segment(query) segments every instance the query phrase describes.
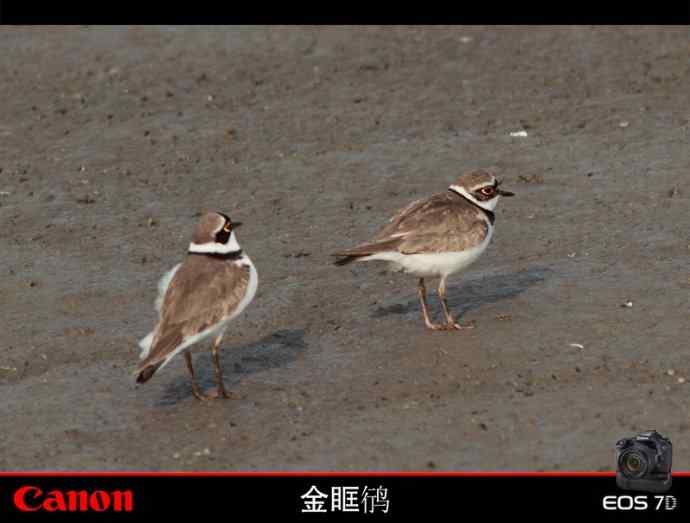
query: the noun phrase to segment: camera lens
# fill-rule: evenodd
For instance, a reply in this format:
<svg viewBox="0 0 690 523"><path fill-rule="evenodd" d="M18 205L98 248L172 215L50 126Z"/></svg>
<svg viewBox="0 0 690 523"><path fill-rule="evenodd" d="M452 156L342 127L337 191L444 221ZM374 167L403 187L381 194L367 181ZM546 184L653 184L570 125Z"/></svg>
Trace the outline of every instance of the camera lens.
<svg viewBox="0 0 690 523"><path fill-rule="evenodd" d="M649 464L646 456L637 450L629 450L621 455L619 461L619 466L622 473L629 478L641 478L646 474Z"/></svg>

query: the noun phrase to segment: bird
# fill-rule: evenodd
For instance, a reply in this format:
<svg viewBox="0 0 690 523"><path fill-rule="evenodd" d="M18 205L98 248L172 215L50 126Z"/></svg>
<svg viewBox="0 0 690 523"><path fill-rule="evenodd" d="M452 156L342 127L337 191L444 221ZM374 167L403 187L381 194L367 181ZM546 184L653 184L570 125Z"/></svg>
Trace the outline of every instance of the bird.
<svg viewBox="0 0 690 523"><path fill-rule="evenodd" d="M477 260L490 243L493 234L495 218L494 210L500 198L514 196L512 192L500 188L501 183L491 169L476 169L463 173L449 186L447 191L414 201L396 213L382 229L370 240L349 249L334 253L335 265L342 266L354 262L379 260L387 262L396 270L418 276L418 294L425 324L428 329L450 331L473 327L457 323L449 308L446 297L446 287L449 276L465 269ZM425 278L439 278L438 293L445 317L445 323L433 323L428 308Z"/></svg>
<svg viewBox="0 0 690 523"><path fill-rule="evenodd" d="M176 355L183 352L191 379L192 393L199 400L230 397L225 388L219 358L219 347L229 322L241 314L254 298L258 284L258 273L252 261L239 245L235 232L242 224L219 212L207 212L202 215L195 226L185 259L163 275L159 282L155 308L158 313L158 320L153 330L139 342L141 350L139 363L135 371L137 383L142 384L148 381ZM211 346L217 391L209 394L202 392L196 380L190 350L191 346L208 339L213 339Z"/></svg>

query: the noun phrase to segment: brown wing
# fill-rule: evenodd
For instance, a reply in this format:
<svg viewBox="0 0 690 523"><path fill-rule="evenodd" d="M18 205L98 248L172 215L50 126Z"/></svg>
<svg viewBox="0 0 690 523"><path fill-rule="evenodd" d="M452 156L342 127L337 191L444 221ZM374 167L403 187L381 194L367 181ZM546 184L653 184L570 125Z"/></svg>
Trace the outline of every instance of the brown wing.
<svg viewBox="0 0 690 523"><path fill-rule="evenodd" d="M346 263L354 258L374 254L378 252L394 250L406 254L465 250L481 242L488 232L488 225L482 211L460 197L449 193L442 193L423 200L415 201L397 213L381 231L370 241L338 254L350 258L344 259L340 263Z"/></svg>
<svg viewBox="0 0 690 523"><path fill-rule="evenodd" d="M141 361L138 368L142 369L162 361L186 339L205 330L231 314L240 302L247 290L249 279L249 268L230 262L206 256L190 255L177 272L169 285L164 297L161 309L160 321L156 328L150 352L146 359Z"/></svg>

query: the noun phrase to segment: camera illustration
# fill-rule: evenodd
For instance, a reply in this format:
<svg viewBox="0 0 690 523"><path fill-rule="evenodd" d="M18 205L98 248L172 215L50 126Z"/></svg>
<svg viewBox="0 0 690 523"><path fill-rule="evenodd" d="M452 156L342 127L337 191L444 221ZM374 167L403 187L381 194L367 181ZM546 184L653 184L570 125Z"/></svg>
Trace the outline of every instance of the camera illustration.
<svg viewBox="0 0 690 523"><path fill-rule="evenodd" d="M617 466L616 483L621 489L663 493L670 489L672 480L671 472L672 462L672 442L653 429L639 434L631 438L620 439L616 444L616 460Z"/></svg>

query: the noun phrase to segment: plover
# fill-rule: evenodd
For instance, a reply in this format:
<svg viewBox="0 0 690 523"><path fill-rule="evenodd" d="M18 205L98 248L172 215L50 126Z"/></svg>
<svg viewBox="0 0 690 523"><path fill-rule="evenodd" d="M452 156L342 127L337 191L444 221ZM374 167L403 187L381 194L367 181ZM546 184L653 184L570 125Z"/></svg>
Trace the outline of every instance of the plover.
<svg viewBox="0 0 690 523"><path fill-rule="evenodd" d="M225 389L219 359L219 346L229 322L241 313L254 297L258 282L257 272L251 259L242 251L234 232L242 223L232 221L223 213L211 212L202 216L195 228L186 259L166 273L160 280L155 307L159 314L158 322L153 331L140 341L141 361L136 370L138 384L146 382L178 353L183 352L191 378L193 395L199 400L214 397L229 397ZM209 395L202 393L196 381L190 350L192 345L212 337L212 352L218 394Z"/></svg>
<svg viewBox="0 0 690 523"><path fill-rule="evenodd" d="M344 265L354 261L380 260L390 262L394 269L413 274L419 277L418 290L424 320L427 327L434 330L456 330L465 328L456 322L449 309L446 297L447 277L468 267L483 253L491 240L495 218L494 211L500 196L513 196L513 193L499 188L501 182L488 170L480 169L463 174L449 187L448 191L415 201L397 213L389 222L372 240L336 254L336 265ZM431 322L426 296L425 278L440 278L438 293L446 319L445 323L438 324Z"/></svg>

